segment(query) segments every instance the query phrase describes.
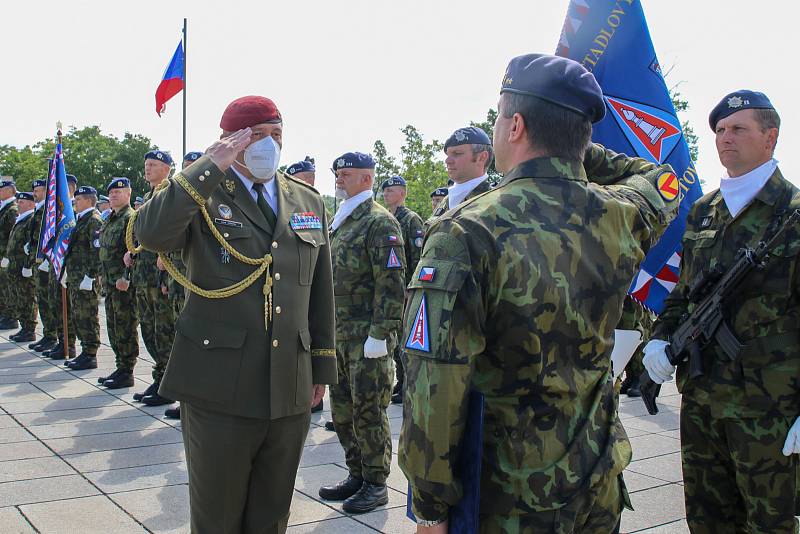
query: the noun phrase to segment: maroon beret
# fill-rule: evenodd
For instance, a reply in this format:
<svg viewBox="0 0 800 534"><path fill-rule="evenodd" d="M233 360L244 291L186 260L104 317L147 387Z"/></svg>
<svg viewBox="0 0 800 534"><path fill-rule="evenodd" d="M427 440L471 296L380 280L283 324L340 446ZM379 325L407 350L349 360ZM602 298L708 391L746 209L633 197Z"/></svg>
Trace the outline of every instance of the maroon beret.
<svg viewBox="0 0 800 534"><path fill-rule="evenodd" d="M264 123L278 123L282 122L281 115L273 101L264 97L251 95L239 98L230 103L225 110L220 121L220 127L226 131L236 131L245 128Z"/></svg>

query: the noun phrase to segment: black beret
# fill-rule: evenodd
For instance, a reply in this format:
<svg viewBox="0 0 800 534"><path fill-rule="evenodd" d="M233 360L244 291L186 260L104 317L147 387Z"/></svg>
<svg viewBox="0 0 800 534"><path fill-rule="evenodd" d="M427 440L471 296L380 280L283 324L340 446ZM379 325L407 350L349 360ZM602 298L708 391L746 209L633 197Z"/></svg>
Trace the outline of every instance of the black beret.
<svg viewBox="0 0 800 534"><path fill-rule="evenodd" d="M381 191L388 187L393 186L399 186L406 187L407 185L405 180L400 176L393 176L385 180L381 185Z"/></svg>
<svg viewBox="0 0 800 534"><path fill-rule="evenodd" d="M370 169L374 169L376 164L371 155L358 152L348 152L336 159L333 164L333 170L336 171L343 168Z"/></svg>
<svg viewBox="0 0 800 534"><path fill-rule="evenodd" d="M775 109L766 95L760 92L756 92L748 90L738 90L727 95L714 107L709 116L709 123L712 131L715 131L717 123L722 119L742 110L749 109Z"/></svg>
<svg viewBox="0 0 800 534"><path fill-rule="evenodd" d="M474 144L491 145L492 143L485 131L477 127L471 126L456 130L446 141L444 145L444 150L452 146L456 146L468 144Z"/></svg>
<svg viewBox="0 0 800 534"><path fill-rule="evenodd" d="M513 58L509 63L502 81L501 94L507 92L537 97L556 105L575 112L585 117L593 123L600 121L605 115L605 104L602 91L594 76L580 64L568 58L543 54L529 54Z"/></svg>
<svg viewBox="0 0 800 534"><path fill-rule="evenodd" d="M313 163L306 160L304 160L293 164L287 168L286 172L290 175L294 175L301 172L315 172L315 167Z"/></svg>
<svg viewBox="0 0 800 534"><path fill-rule="evenodd" d="M33 193L29 192L17 192L15 196L19 200L25 200L34 201L34 197Z"/></svg>
<svg viewBox="0 0 800 534"><path fill-rule="evenodd" d="M100 195L98 198L99 202L109 202L109 198L108 197L104 195Z"/></svg>
<svg viewBox="0 0 800 534"><path fill-rule="evenodd" d="M183 158L184 161L189 161L193 162L199 159L203 154L202 152L194 151L192 152L188 152Z"/></svg>
<svg viewBox="0 0 800 534"><path fill-rule="evenodd" d="M0 180L0 188L9 187L16 187L14 180Z"/></svg>
<svg viewBox="0 0 800 534"><path fill-rule="evenodd" d="M73 183L77 185L78 182L77 177L71 174L67 174L66 177L67 182L69 183L69 182Z"/></svg>
<svg viewBox="0 0 800 534"><path fill-rule="evenodd" d="M123 177L113 178L107 187L107 193L113 189L130 188L130 182L128 178Z"/></svg>
<svg viewBox="0 0 800 534"><path fill-rule="evenodd" d="M32 181L32 188L41 187L45 187L47 183L45 179L37 179Z"/></svg>
<svg viewBox="0 0 800 534"><path fill-rule="evenodd" d="M435 189L430 195L431 198L436 197L444 197L448 195L448 189L444 187L440 187L440 188Z"/></svg>
<svg viewBox="0 0 800 534"><path fill-rule="evenodd" d="M78 187L74 194L75 196L82 195L92 195L97 196L97 191L94 187L88 186L82 186Z"/></svg>
<svg viewBox="0 0 800 534"><path fill-rule="evenodd" d="M171 155L167 152L159 150L153 150L146 153L143 160L153 159L165 163L169 165L173 165L173 161Z"/></svg>

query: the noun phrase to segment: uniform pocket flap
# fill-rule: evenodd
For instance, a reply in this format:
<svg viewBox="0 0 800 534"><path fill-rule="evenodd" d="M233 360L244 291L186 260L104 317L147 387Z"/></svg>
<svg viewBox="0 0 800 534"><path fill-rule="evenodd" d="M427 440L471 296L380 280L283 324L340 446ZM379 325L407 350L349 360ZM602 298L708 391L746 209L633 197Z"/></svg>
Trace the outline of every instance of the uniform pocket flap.
<svg viewBox="0 0 800 534"><path fill-rule="evenodd" d="M242 347L246 338L247 330L243 328L230 325L225 325L191 316L187 315L182 315L176 323L176 330L181 334L192 341L201 348L209 350L214 349L225 348L234 349Z"/></svg>
<svg viewBox="0 0 800 534"><path fill-rule="evenodd" d="M693 243L693 247L700 248L707 247L713 245L715 241L717 230L702 230L697 232L687 231L684 235L684 239Z"/></svg>
<svg viewBox="0 0 800 534"><path fill-rule="evenodd" d="M305 351L311 351L311 339L310 332L306 329L299 329L299 338L302 346Z"/></svg>
<svg viewBox="0 0 800 534"><path fill-rule="evenodd" d="M227 240L232 240L248 238L252 236L252 229L248 226L244 226L243 223L236 221L230 221L218 218L215 221L215 229ZM204 222L200 224L202 232L211 235L212 233L207 224Z"/></svg>
<svg viewBox="0 0 800 534"><path fill-rule="evenodd" d="M319 247L325 243L325 237L322 231L316 230L295 230L295 234L299 239L305 243L314 247Z"/></svg>
<svg viewBox="0 0 800 534"><path fill-rule="evenodd" d="M457 291L462 286L468 270L463 264L456 262L444 260L423 258L419 262L408 286L409 289L435 289L447 291Z"/></svg>

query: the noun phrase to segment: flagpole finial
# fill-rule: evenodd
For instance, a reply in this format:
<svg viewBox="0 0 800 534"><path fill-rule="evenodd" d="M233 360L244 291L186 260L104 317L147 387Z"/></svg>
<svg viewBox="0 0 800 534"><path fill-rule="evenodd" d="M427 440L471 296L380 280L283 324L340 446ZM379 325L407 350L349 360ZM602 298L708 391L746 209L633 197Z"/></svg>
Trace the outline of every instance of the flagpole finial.
<svg viewBox="0 0 800 534"><path fill-rule="evenodd" d="M63 126L61 121L57 121L56 125L57 129L57 142L61 144L62 136L62 132Z"/></svg>

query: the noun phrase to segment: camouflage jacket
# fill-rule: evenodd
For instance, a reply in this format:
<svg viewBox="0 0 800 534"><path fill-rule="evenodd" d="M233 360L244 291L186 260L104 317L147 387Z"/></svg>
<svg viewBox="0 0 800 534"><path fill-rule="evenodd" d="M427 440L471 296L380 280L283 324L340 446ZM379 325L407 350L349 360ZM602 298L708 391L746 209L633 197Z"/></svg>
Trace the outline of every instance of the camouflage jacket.
<svg viewBox="0 0 800 534"><path fill-rule="evenodd" d="M5 252L7 248L9 237L16 220L18 213L18 206L16 200L13 200L0 210L0 251Z"/></svg>
<svg viewBox="0 0 800 534"><path fill-rule="evenodd" d="M125 266L122 258L127 250L125 242L125 233L129 218L133 215L133 207L126 206L118 212L112 212L111 216L101 226L99 256L101 264L101 272L105 284L114 287L117 280L125 277Z"/></svg>
<svg viewBox="0 0 800 534"><path fill-rule="evenodd" d="M134 256L134 263L132 267L132 284L138 288L159 288L166 279L165 277L166 273L162 274L157 267L157 254L148 250L143 250ZM143 198L144 202L149 201L153 194L151 190L146 193ZM134 234L134 243L138 242Z"/></svg>
<svg viewBox="0 0 800 534"><path fill-rule="evenodd" d="M406 258L405 283L409 284L411 275L415 269L421 255L424 237L424 226L421 217L415 212L404 206L399 206L395 212L394 215L400 225L404 243L404 250Z"/></svg>
<svg viewBox="0 0 800 534"><path fill-rule="evenodd" d="M407 354L406 379L407 388L399 450L400 465L412 487L412 507L418 518L434 521L447 518L448 508L461 499L461 486L452 464L459 456L469 390L485 394L485 407L480 511L484 514L512 515L560 509L578 493L622 472L632 453L618 414L610 367L614 329L620 320L625 294L641 260L677 213L678 201L665 205L654 184L667 166L649 172L645 177L627 175L631 169L653 169L643 160L633 161L600 150L587 167L600 172L589 180L581 162L557 158L536 158L523 163L508 173L495 188L464 203L440 217L432 227L410 286L412 294L404 321L405 329L401 342Z"/></svg>
<svg viewBox="0 0 800 534"><path fill-rule="evenodd" d="M44 216L45 206L43 203L42 206L35 209L32 219L29 235L29 264L34 265L41 262L38 258L38 251L40 235L42 223Z"/></svg>
<svg viewBox="0 0 800 534"><path fill-rule="evenodd" d="M67 283L71 286L80 284L85 276L94 279L98 277L100 270L100 261L99 250L101 246L100 239L100 232L102 221L96 209L79 218L70 237L69 247L66 255L65 264L67 275Z"/></svg>
<svg viewBox="0 0 800 534"><path fill-rule="evenodd" d="M445 213L450 209L449 204L449 197L445 196L429 218L424 222L424 230L426 234L430 227L436 219ZM482 182L466 195L462 203L476 196L492 189L492 184L487 180Z"/></svg>
<svg viewBox="0 0 800 534"><path fill-rule="evenodd" d="M183 303L185 299L185 288L172 277L165 273L164 279L166 282L168 289L168 295L171 300ZM169 258L180 273L181 273L186 277L187 271L185 264L183 263L181 251L173 251L167 254Z"/></svg>
<svg viewBox="0 0 800 534"><path fill-rule="evenodd" d="M745 347L740 357L732 362L713 342L703 350L703 376L689 381L687 363L678 367L678 386L686 397L710 406L714 415L727 418L763 416L767 414L778 414L793 418L800 414L800 336L800 274L797 269L800 252L800 227L785 233L785 239L769 253L765 268L751 272L739 286L725 308L728 325ZM665 302L665 308L654 328L653 338L668 339L679 323L681 315L692 310L695 305L687 300L688 288L704 272L719 266L726 268L732 264L739 249L746 246L754 248L764 238L772 235L790 210L800 208L800 191L783 177L777 169L749 205L733 219L718 189L705 195L694 204L689 214L683 241L682 267L678 284Z"/></svg>
<svg viewBox="0 0 800 534"><path fill-rule="evenodd" d="M366 339L368 335L376 339L388 339L391 332L400 330L403 310L404 292L404 271L406 264L403 239L398 222L387 210L369 198L357 207L337 229L331 232L331 246L336 314L336 340Z"/></svg>
<svg viewBox="0 0 800 534"><path fill-rule="evenodd" d="M16 276L21 276L21 269L31 267L29 260L29 254L24 251L25 246L29 241L29 234L33 217L32 212L21 221L13 225L6 248L5 255L9 260L8 272Z"/></svg>

